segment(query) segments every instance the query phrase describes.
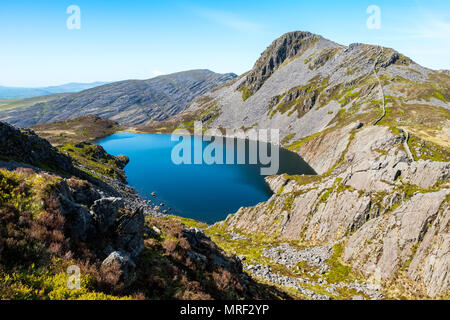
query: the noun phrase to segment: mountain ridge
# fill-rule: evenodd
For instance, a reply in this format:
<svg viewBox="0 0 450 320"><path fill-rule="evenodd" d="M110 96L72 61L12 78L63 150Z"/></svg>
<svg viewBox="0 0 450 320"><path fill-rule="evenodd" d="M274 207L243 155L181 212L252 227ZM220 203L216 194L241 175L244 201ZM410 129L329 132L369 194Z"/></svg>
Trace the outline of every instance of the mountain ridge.
<svg viewBox="0 0 450 320"><path fill-rule="evenodd" d="M179 112L194 98L227 81L235 78L236 74L217 74L211 71L203 69L204 70L193 70L160 76L145 80L125 80L89 89L60 98L17 109L0 110L0 119L19 126L28 126L40 123L52 122L69 119L75 117L91 114L116 121L122 124L142 124L152 119L161 120ZM20 115L25 111L31 116L25 119Z"/></svg>

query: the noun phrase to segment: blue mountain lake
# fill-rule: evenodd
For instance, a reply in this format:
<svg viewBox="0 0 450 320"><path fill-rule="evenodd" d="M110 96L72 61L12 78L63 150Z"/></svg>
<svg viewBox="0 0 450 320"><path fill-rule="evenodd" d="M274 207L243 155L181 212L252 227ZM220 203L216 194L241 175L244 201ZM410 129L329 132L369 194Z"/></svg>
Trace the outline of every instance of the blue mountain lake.
<svg viewBox="0 0 450 320"><path fill-rule="evenodd" d="M172 160L172 150L180 142L171 140L171 135L141 134L124 132L114 134L98 142L111 155L127 155L130 159L130 163L126 166L125 170L129 184L133 187L146 199L157 205L164 203L163 209L170 208L169 213L197 220L211 224L224 219L228 214L236 212L242 206L253 206L270 198L272 193L261 174L261 168L269 165L253 164L225 164L175 164ZM280 161L278 173L299 174L315 174L314 170L299 156L285 149L280 149L279 157ZM183 137L191 140L192 154L194 154L194 141L205 147L211 143L202 141L201 137L192 137ZM248 160L248 143L247 141L246 155ZM224 160L227 152L223 146ZM234 149L237 156L236 143ZM153 191L157 197L152 196Z"/></svg>

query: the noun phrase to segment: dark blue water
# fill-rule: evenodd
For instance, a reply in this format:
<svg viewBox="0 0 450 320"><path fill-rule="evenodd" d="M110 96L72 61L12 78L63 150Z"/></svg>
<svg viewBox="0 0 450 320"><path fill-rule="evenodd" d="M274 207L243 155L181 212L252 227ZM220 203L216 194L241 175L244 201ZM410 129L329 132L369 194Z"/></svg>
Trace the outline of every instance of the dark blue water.
<svg viewBox="0 0 450 320"><path fill-rule="evenodd" d="M173 147L179 142L172 142L170 135L137 134L133 133L117 133L97 142L109 153L113 155L127 155L130 159L130 163L126 166L125 170L129 184L139 191L144 198L158 205L163 202L165 206L161 209L170 209L169 213L198 220L208 223L213 223L224 219L228 214L236 212L242 206L252 206L269 199L272 194L260 172L261 165L235 164L231 165L227 164L202 165L187 164L175 165L170 158ZM300 174L315 174L313 170L297 155L286 150L280 150L280 168L279 173ZM190 139L202 139L198 137L190 137ZM156 193L156 197L151 196L152 192ZM204 147L210 142L203 142Z"/></svg>

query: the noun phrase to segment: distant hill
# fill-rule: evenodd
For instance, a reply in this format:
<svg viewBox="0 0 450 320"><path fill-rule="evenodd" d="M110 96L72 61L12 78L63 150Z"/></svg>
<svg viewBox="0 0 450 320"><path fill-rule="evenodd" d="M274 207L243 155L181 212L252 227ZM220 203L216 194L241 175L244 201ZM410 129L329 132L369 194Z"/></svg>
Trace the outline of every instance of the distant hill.
<svg viewBox="0 0 450 320"><path fill-rule="evenodd" d="M31 127L30 129L34 131L41 137L46 139L53 145L60 146L68 143L75 144L82 142L92 142L96 140L112 134L121 129L117 122L110 120L101 118L94 115L87 115L84 116L52 123L39 124Z"/></svg>
<svg viewBox="0 0 450 320"><path fill-rule="evenodd" d="M163 120L184 110L187 105L197 97L237 77L234 73L218 74L208 70L192 70L153 78L148 80L131 80L116 82L64 96L65 97L39 102L33 105L28 105L18 108L2 108L0 101L0 119L15 125L24 126L29 126L41 123L54 122L90 114L96 115L100 117L113 120L126 125L137 125L144 124L152 120Z"/></svg>
<svg viewBox="0 0 450 320"><path fill-rule="evenodd" d="M18 99L34 97L54 94L59 93L70 93L77 92L103 85L109 82L94 82L92 83L71 83L65 84L58 86L40 87L36 88L16 87L10 87L0 86L0 99Z"/></svg>
<svg viewBox="0 0 450 320"><path fill-rule="evenodd" d="M55 94L35 97L20 99L12 99L0 100L0 111L3 111L11 109L17 109L31 106L38 103L42 103L61 98L71 94L72 93L58 93L60 94Z"/></svg>

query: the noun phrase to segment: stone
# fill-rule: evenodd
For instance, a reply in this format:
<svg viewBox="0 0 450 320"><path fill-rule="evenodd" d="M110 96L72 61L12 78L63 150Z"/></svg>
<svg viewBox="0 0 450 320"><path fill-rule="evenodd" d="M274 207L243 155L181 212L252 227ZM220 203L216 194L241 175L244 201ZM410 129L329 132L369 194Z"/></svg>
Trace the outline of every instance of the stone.
<svg viewBox="0 0 450 320"><path fill-rule="evenodd" d="M152 230L158 235L162 234L161 233L161 231L158 227L154 226L153 225Z"/></svg>
<svg viewBox="0 0 450 320"><path fill-rule="evenodd" d="M201 229L193 227L191 227L183 230L183 234L193 246L200 246L203 241L207 242L211 241L209 237L205 235L205 233Z"/></svg>
<svg viewBox="0 0 450 320"><path fill-rule="evenodd" d="M85 242L93 238L96 234L96 232L92 217L88 209L84 206L77 204L61 194L59 197L61 212L65 219L65 229L68 235L72 241L77 242Z"/></svg>
<svg viewBox="0 0 450 320"><path fill-rule="evenodd" d="M101 197L100 193L87 183L83 184L80 188L70 188L71 193L75 201L88 207L92 206L96 200L100 199Z"/></svg>
<svg viewBox="0 0 450 320"><path fill-rule="evenodd" d="M133 259L137 258L144 248L144 242L143 238L144 226L145 221L142 209L138 209L130 215L126 214L122 215L118 220L116 230L117 237L116 242L116 246L120 251L125 252Z"/></svg>
<svg viewBox="0 0 450 320"><path fill-rule="evenodd" d="M308 265L312 266L321 267L325 267L325 270L328 270L329 268L326 262L331 256L333 252L332 246L330 245L321 246L313 247L302 250L298 250L286 243L283 243L276 247L271 247L267 249L263 249L263 255L269 258L275 262L283 265L289 268L293 267L302 261L307 262Z"/></svg>
<svg viewBox="0 0 450 320"><path fill-rule="evenodd" d="M119 275L119 281L127 287L131 285L136 279L136 275L134 271L136 267L135 263L132 260L127 254L119 251L113 251L102 263L102 270L105 272L110 272L116 268L118 269Z"/></svg>

